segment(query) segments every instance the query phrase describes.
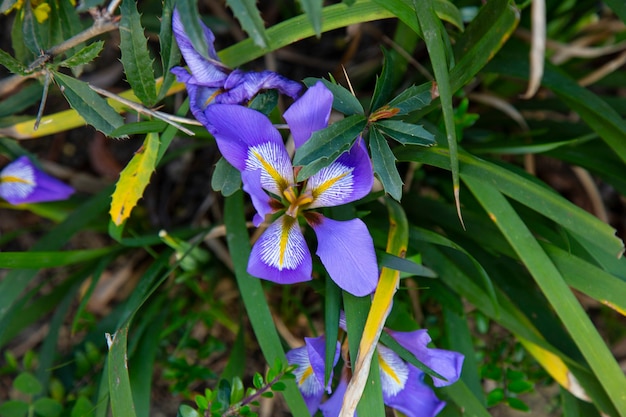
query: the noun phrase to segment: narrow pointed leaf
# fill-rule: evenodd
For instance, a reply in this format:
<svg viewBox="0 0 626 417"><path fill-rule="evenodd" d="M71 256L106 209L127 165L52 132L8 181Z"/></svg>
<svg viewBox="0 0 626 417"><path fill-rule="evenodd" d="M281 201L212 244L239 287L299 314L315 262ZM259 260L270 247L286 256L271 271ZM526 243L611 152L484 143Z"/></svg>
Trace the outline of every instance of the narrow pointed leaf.
<svg viewBox="0 0 626 417"><path fill-rule="evenodd" d="M314 85L317 81L321 81L333 94L333 108L343 114L347 116L359 114L364 115L364 110L358 99L346 88L340 85L322 78L311 78L313 77L302 80L307 87Z"/></svg>
<svg viewBox="0 0 626 417"><path fill-rule="evenodd" d="M256 5L256 0L226 0L227 5L231 8L235 16L240 23L243 29L253 40L255 44L264 49L269 47L269 41L265 31L264 24L259 11Z"/></svg>
<svg viewBox="0 0 626 417"><path fill-rule="evenodd" d="M390 96L392 92L393 84L393 72L395 67L394 58L395 55L388 53L384 48L383 50L384 62L380 76L377 78L374 91L371 102L370 109L370 113L383 106Z"/></svg>
<svg viewBox="0 0 626 417"><path fill-rule="evenodd" d="M103 49L104 43L103 41L97 41L79 50L76 54L75 54L59 63L59 66L71 68L89 63L97 57Z"/></svg>
<svg viewBox="0 0 626 417"><path fill-rule="evenodd" d="M322 10L323 0L299 0L300 4L312 26L316 36L318 37L321 35L322 17Z"/></svg>
<svg viewBox="0 0 626 417"><path fill-rule="evenodd" d="M168 90L175 78L174 74L169 70L174 66L179 64L181 55L175 40L172 34L172 16L175 0L165 0L163 6L159 36L160 52L163 78L163 82L160 87L158 94L157 101L161 100L166 94Z"/></svg>
<svg viewBox="0 0 626 417"><path fill-rule="evenodd" d="M87 83L54 71L54 79L61 89L68 102L88 124L107 135L123 124L123 118L102 98L89 87Z"/></svg>
<svg viewBox="0 0 626 417"><path fill-rule="evenodd" d="M135 408L133 401L132 392L128 370L127 338L130 321L128 321L125 326L112 335L108 335L111 341L108 354L108 381L110 396L111 410L113 417L136 417Z"/></svg>
<svg viewBox="0 0 626 417"><path fill-rule="evenodd" d="M310 139L303 144L296 152L294 158L294 165L300 165L304 166L297 177L299 181L303 180L333 162L342 153L348 150L355 140L362 132L366 124L366 120L364 116L358 115L352 115L321 130L314 132ZM313 164L316 163L315 170L307 169L307 165Z"/></svg>
<svg viewBox="0 0 626 417"><path fill-rule="evenodd" d="M142 196L145 189L155 168L157 154L159 146L159 136L155 133L150 133L146 137L142 146L135 154L131 160L121 173L114 192L112 198L110 213L111 218L114 223L119 226L130 216L132 210Z"/></svg>
<svg viewBox="0 0 626 417"><path fill-rule="evenodd" d="M120 7L121 17L119 29L120 33L120 40L121 60L123 65L127 80L138 98L148 107L153 105L156 101L156 91L155 76L153 68L153 61L150 56L144 31L137 8L137 3L132 0L123 0Z"/></svg>
<svg viewBox="0 0 626 417"><path fill-rule="evenodd" d="M26 74L26 67L19 61L6 52L0 48L0 64L7 68L11 73L22 75Z"/></svg>
<svg viewBox="0 0 626 417"><path fill-rule="evenodd" d="M205 58L210 60L209 51L209 47L206 39L204 35L204 31L198 18L199 14L196 0L175 0L175 6L179 13L182 24L195 50Z"/></svg>
<svg viewBox="0 0 626 417"><path fill-rule="evenodd" d="M375 127L370 132L370 146L374 171L382 183L385 190L389 195L397 201L400 201L402 197L402 187L403 183L396 166L396 159L386 140Z"/></svg>
<svg viewBox="0 0 626 417"><path fill-rule="evenodd" d="M409 87L400 94L391 100L387 105L391 108L398 109L399 111L397 115L402 115L419 110L429 105L432 101L431 84L430 83Z"/></svg>
<svg viewBox="0 0 626 417"><path fill-rule="evenodd" d="M434 135L425 129L420 125L411 124L398 120L385 120L374 123L374 126L386 135L404 145L410 145L432 146L436 143Z"/></svg>

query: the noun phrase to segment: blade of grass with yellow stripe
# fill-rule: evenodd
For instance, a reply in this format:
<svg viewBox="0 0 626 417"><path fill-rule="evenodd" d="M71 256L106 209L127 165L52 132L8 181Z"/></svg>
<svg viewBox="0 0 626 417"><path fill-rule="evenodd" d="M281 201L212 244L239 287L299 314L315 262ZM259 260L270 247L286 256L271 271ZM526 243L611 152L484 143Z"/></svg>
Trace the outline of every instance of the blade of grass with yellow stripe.
<svg viewBox="0 0 626 417"><path fill-rule="evenodd" d="M342 407L340 417L353 416L366 384L373 355L387 317L391 309L393 297L397 290L400 278L400 271L383 267L378 284L359 345L359 352L353 368L353 376L348 386ZM386 198L389 215L390 227L386 249L388 253L404 258L406 254L408 239L408 222L402 206L390 198Z"/></svg>

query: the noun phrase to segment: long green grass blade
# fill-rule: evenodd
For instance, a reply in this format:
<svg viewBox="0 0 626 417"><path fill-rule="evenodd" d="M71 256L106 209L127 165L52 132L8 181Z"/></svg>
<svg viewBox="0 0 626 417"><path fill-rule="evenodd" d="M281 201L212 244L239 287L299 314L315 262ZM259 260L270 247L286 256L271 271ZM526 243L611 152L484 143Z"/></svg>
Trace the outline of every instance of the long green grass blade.
<svg viewBox="0 0 626 417"><path fill-rule="evenodd" d="M621 416L626 416L626 392L622 389L626 384L626 379L617 362L577 300L563 279L561 274L524 223L504 196L493 186L475 178L463 177L464 181L480 202L519 256L547 298L606 391Z"/></svg>
<svg viewBox="0 0 626 417"><path fill-rule="evenodd" d="M87 261L99 258L108 254L116 248L103 248L101 249L93 249L69 251L51 252L0 252L0 268L15 269L42 268L49 268L63 266Z"/></svg>
<svg viewBox="0 0 626 417"><path fill-rule="evenodd" d="M112 335L107 335L110 343L108 357L108 371L109 389L112 417L136 417L135 408L133 400L128 369L127 341L130 322L129 320L126 325L119 329Z"/></svg>

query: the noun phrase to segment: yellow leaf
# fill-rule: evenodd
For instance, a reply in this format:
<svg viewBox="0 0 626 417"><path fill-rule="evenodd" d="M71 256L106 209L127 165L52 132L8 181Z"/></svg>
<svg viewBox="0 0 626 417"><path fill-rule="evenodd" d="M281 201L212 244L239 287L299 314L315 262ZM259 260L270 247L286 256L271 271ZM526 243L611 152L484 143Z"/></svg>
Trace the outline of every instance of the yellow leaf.
<svg viewBox="0 0 626 417"><path fill-rule="evenodd" d="M157 133L149 133L146 137L142 146L135 154L131 160L121 173L114 192L112 196L111 208L109 213L113 222L119 226L129 217L132 210L142 196L144 191L150 180L151 175L154 170L159 146L159 137Z"/></svg>

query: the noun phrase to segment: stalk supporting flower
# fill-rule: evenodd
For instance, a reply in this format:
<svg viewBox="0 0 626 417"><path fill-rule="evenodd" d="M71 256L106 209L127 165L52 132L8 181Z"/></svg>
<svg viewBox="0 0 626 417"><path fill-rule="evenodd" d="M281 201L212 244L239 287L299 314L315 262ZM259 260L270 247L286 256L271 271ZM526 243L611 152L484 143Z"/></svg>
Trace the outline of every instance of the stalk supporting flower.
<svg viewBox="0 0 626 417"><path fill-rule="evenodd" d="M311 415L313 415L318 409L325 391L330 393L330 380L332 380L332 370L330 376L329 381L324 387L325 369L325 337L321 336L316 338L305 338L305 346L291 350L286 354L289 364L298 365L294 372L297 385L302 394ZM340 345L338 341L334 354L333 367L337 362L339 357Z"/></svg>
<svg viewBox="0 0 626 417"><path fill-rule="evenodd" d="M51 201L64 200L74 193L74 189L60 181L52 177L35 167L30 160L26 156L22 156L4 167L0 172L0 197L10 203L15 205L19 204L45 202Z"/></svg>
<svg viewBox="0 0 626 417"><path fill-rule="evenodd" d="M209 104L215 103L236 104L243 103L249 100L262 90L274 89L295 99L300 95L303 87L300 83L290 80L272 71L250 72L239 70L232 70L222 64L217 55L214 45L215 37L211 30L202 23L201 24L208 46L209 60L195 50L189 37L185 31L178 10L175 9L173 14L172 29L180 50L191 72L182 67L175 67L171 70L176 76L179 82L185 83L190 99L190 108L196 119L206 126L208 122L203 112Z"/></svg>
<svg viewBox="0 0 626 417"><path fill-rule="evenodd" d="M322 169L305 181L297 183L295 171L280 134L267 117L257 111L241 106L214 103L205 110L205 118L210 121L207 127L214 136L223 157L242 173L243 188L250 195L257 213L254 218L254 225L259 226L269 214L277 217L253 246L247 270L252 275L278 283L294 283L310 280L312 269L311 255L300 227L299 219L309 224L317 235L318 245L317 253L332 279L343 289L358 297L370 294L377 286L378 270L372 239L366 226L360 219L338 221L327 218L311 209L336 206L356 201L369 193L373 183L373 172L370 159L362 139L357 138L352 148L327 167ZM333 100L332 93L320 82L312 87L284 113L297 147L307 141L313 132L327 126Z"/></svg>

